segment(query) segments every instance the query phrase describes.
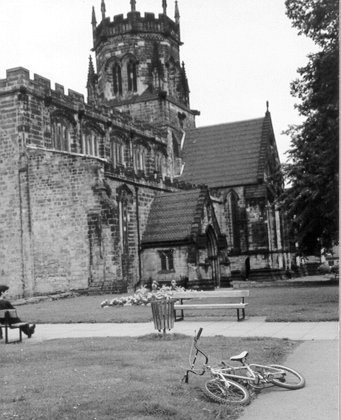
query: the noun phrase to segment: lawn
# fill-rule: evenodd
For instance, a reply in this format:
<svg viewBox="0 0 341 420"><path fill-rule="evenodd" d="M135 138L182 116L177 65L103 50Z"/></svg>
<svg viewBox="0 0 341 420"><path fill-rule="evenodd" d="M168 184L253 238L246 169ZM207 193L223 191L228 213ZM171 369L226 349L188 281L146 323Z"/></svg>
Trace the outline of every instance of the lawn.
<svg viewBox="0 0 341 420"><path fill-rule="evenodd" d="M136 420L185 420L236 419L240 412L240 408L220 405L209 400L201 390L206 377L190 377L190 384L181 384L180 381L187 366L191 338L177 334L165 336L154 334L138 338L99 338L54 340L33 344L29 342L13 345L1 345L1 371L0 382L2 391L0 397L1 419L36 420L117 420L123 419ZM289 340L262 338L228 338L219 336L211 338L202 336L201 346L209 354L211 363L215 364L245 349L249 349L251 361L281 363L285 358L298 344ZM293 391L292 398L296 398Z"/></svg>
<svg viewBox="0 0 341 420"><path fill-rule="evenodd" d="M339 289L337 285L314 287L274 287L254 288L250 289L250 296L247 300L248 306L246 311L247 317L264 317L268 321L325 321L338 320L338 306ZM147 306L111 307L101 309L100 303L106 299L111 299L118 295L91 295L44 301L38 303L21 305L17 307L19 315L22 319L37 323L44 323L113 322L117 323L128 322L147 322L152 320L151 308ZM236 311L226 310L208 312L187 311L184 318L189 320L216 321L225 319L236 321Z"/></svg>

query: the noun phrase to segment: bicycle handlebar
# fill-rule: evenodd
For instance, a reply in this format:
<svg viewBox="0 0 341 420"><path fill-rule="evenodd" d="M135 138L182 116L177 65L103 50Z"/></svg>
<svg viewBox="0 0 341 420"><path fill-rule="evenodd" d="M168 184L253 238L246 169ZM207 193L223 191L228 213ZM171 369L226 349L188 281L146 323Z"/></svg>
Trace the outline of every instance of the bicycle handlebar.
<svg viewBox="0 0 341 420"><path fill-rule="evenodd" d="M200 337L203 330L203 328L199 328L198 332L196 336L196 340L198 340Z"/></svg>

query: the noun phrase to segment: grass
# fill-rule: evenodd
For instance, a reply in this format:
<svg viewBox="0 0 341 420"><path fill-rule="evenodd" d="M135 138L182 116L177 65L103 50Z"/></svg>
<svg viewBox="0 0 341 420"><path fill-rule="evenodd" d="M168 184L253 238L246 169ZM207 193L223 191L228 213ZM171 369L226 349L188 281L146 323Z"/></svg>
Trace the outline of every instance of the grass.
<svg viewBox="0 0 341 420"><path fill-rule="evenodd" d="M276 287L254 288L250 289L250 296L247 300L248 306L246 311L247 317L264 317L268 321L301 321L306 322L339 320L338 305L339 287L329 285L317 287L312 286L304 287ZM101 308L100 303L106 299L112 299L115 295L92 295L90 296L82 296L22 305L17 307L19 315L22 319L37 323L44 323L113 322L117 323L128 322L147 322L152 320L151 308L147 306L112 307ZM226 319L236 321L236 311L228 310L216 310L214 311L202 311L199 315L198 311L186 311L185 320L217 321Z"/></svg>
<svg viewBox="0 0 341 420"><path fill-rule="evenodd" d="M241 412L241 408L220 405L213 402L206 397L201 388L206 378L191 376L189 384L180 383L186 367L191 338L177 334L164 336L152 334L138 338L110 338L53 340L35 344L30 343L1 346L1 371L0 382L2 391L0 397L1 419L36 420L111 420L117 419L142 420L187 420L236 419ZM281 363L297 344L289 340L262 338L229 338L218 336L213 338L201 337L201 347L209 354L212 365L245 349L250 351L250 360L261 362Z"/></svg>

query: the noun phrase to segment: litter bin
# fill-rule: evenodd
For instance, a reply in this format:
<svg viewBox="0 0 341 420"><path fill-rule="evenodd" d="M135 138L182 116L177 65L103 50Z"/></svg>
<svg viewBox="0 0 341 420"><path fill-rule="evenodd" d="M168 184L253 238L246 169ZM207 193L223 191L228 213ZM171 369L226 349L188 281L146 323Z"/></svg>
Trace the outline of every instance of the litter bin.
<svg viewBox="0 0 341 420"><path fill-rule="evenodd" d="M154 325L155 329L159 331L159 332L163 331L164 335L166 333L166 329L171 330L174 326L174 318L175 320L174 311L174 301L171 300L167 301L152 301L151 303Z"/></svg>

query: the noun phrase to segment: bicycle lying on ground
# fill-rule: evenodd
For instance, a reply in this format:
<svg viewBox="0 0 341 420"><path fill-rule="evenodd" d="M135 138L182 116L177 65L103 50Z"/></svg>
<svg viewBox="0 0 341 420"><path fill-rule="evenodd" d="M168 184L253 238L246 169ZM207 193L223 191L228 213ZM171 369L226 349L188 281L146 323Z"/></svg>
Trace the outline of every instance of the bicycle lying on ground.
<svg viewBox="0 0 341 420"><path fill-rule="evenodd" d="M208 365L208 358L206 354L198 348L197 344L202 332L202 328L200 328L197 334L194 336L189 356L189 361L190 369L187 369L182 381L188 383L189 372L198 375L203 375L207 372L211 375L211 379L206 381L204 385L204 391L212 400L222 403L240 404L245 405L250 402L250 389L260 390L275 385L284 388L292 390L303 388L305 384L305 379L296 371L288 367L272 364L270 365L252 364L247 363L248 352L244 351L238 355L230 358L231 361L240 362L242 366L235 366L229 365L223 362L220 367L212 367ZM205 358L200 369L194 369L200 354Z"/></svg>

